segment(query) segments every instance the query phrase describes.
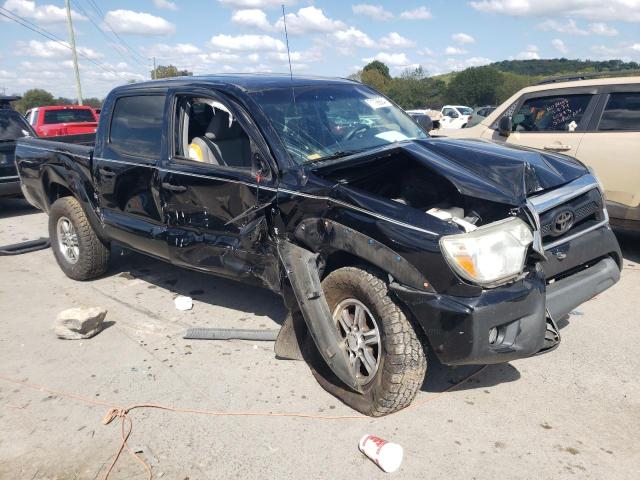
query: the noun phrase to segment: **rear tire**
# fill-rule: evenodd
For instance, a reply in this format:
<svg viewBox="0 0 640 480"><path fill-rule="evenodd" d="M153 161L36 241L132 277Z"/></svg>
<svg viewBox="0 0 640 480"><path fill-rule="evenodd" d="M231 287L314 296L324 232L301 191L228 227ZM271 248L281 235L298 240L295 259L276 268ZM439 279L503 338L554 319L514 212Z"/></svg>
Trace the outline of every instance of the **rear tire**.
<svg viewBox="0 0 640 480"><path fill-rule="evenodd" d="M362 333L361 339L370 339L369 365L373 365L372 358L376 358L375 374L368 377L363 352L360 378L356 377L363 393L354 392L338 381L321 359L311 339L308 346L314 354L312 364L314 374L322 386L348 405L364 414L377 417L393 413L410 405L423 383L426 374L427 366L425 346L402 309L390 295L385 281L372 270L353 267L344 267L330 273L322 282L324 292L338 330L343 337L348 337L347 330L351 333L351 342L346 341L346 348L352 358L358 358L351 347L366 345L357 340L358 333ZM357 309L367 320L363 322L364 327L357 328L355 333L339 322L340 312L346 312L347 324L351 311L355 322ZM379 333L379 343L374 347L374 325Z"/></svg>
<svg viewBox="0 0 640 480"><path fill-rule="evenodd" d="M77 280L88 280L102 275L108 268L110 249L97 236L79 202L74 197L62 197L54 202L51 208L49 218L49 234L54 255L59 266L68 277Z"/></svg>

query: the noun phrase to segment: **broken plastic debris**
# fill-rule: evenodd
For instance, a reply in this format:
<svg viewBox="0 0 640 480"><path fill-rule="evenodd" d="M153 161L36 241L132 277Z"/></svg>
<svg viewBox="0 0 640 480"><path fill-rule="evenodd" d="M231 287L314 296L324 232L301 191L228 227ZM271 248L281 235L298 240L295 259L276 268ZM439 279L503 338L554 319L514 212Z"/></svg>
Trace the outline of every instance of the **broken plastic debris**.
<svg viewBox="0 0 640 480"><path fill-rule="evenodd" d="M389 442L374 435L364 435L359 442L359 449L364 454L383 470L388 473L395 472L401 465L403 458L403 448L398 444Z"/></svg>
<svg viewBox="0 0 640 480"><path fill-rule="evenodd" d="M185 296L177 296L174 301L176 309L183 311L191 310L193 307L193 302L191 297Z"/></svg>

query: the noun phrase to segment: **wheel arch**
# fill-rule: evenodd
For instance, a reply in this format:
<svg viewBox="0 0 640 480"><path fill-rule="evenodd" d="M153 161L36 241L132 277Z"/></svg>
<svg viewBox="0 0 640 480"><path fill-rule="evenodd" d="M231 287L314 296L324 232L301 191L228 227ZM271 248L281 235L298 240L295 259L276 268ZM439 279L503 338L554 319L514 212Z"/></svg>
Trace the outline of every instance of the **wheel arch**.
<svg viewBox="0 0 640 480"><path fill-rule="evenodd" d="M52 206L58 199L66 197L74 197L79 203L96 234L105 242L109 242L109 239L105 236L101 221L97 214L96 207L92 201L92 197L86 190L78 172L70 171L66 169L61 173L53 166L49 166L43 170L42 179L42 184L46 199L46 209L48 213Z"/></svg>
<svg viewBox="0 0 640 480"><path fill-rule="evenodd" d="M424 291L433 291L426 277L401 255L390 248L374 239L343 224L327 219L312 218L302 221L297 227L294 234L296 239L312 250L319 253L322 264L322 277L339 267L348 266L367 265L393 277L400 284Z"/></svg>

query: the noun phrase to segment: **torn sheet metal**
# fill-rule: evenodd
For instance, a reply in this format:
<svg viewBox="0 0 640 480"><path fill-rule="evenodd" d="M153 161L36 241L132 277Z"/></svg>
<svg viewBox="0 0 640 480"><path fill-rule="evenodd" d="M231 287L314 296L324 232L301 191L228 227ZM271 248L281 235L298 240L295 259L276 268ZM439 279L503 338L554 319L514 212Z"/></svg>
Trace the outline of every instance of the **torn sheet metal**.
<svg viewBox="0 0 640 480"><path fill-rule="evenodd" d="M344 342L333 322L333 318L323 292L317 267L317 259L318 255L290 242L283 241L278 244L278 252L288 278L309 331L322 357L337 377L347 386L359 392L360 388L357 384L355 373L350 366L348 357Z"/></svg>

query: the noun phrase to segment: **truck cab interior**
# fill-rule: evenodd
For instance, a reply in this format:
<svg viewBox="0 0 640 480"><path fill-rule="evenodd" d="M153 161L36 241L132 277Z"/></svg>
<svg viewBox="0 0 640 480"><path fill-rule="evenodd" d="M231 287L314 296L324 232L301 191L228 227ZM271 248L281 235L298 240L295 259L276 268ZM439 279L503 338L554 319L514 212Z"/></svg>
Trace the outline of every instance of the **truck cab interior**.
<svg viewBox="0 0 640 480"><path fill-rule="evenodd" d="M214 99L185 97L179 99L177 113L176 154L181 157L207 164L240 168L252 168L252 143L244 129L226 106Z"/></svg>

